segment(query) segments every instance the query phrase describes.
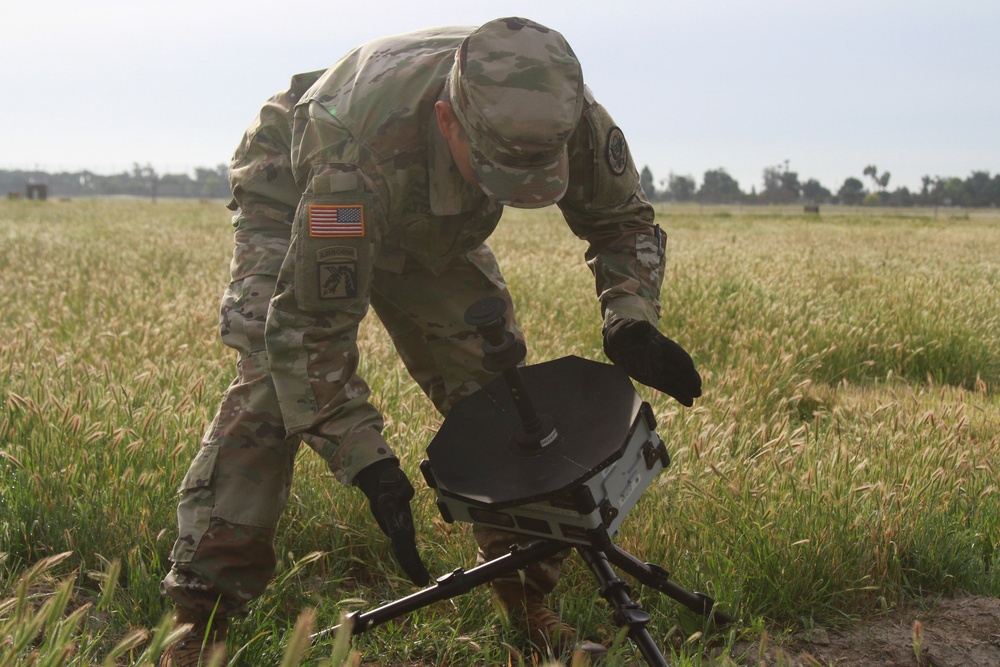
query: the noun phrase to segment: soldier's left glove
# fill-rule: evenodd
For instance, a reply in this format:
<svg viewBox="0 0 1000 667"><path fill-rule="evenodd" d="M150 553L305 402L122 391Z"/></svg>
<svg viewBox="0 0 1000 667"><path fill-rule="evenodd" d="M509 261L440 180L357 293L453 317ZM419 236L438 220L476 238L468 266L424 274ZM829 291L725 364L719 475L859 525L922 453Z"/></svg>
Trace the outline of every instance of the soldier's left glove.
<svg viewBox="0 0 1000 667"><path fill-rule="evenodd" d="M414 497L414 489L395 459L385 459L363 468L356 476L353 483L365 494L369 501L370 509L380 528L390 539L395 558L411 581L420 586L424 586L429 582L430 576L416 549L415 532L409 501Z"/></svg>
<svg viewBox="0 0 1000 667"><path fill-rule="evenodd" d="M605 353L612 362L621 367L636 381L668 394L687 407L693 406L693 399L702 396L702 380L689 354L678 344L660 333L653 324L646 321L625 318L613 321L603 332Z"/></svg>

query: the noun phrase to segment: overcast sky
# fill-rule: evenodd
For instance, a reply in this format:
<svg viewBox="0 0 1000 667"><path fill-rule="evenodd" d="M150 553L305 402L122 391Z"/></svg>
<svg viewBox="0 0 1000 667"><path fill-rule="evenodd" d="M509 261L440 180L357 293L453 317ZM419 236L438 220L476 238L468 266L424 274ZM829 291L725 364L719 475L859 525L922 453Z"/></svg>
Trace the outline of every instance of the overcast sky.
<svg viewBox="0 0 1000 667"><path fill-rule="evenodd" d="M1000 173L1000 0L529 0L401 0L264 2L259 0L2 0L0 12L0 169L32 168L109 173L148 163L162 174L224 164L263 100L285 87L292 73L322 68L359 43L378 36L443 24L476 25L504 15L523 15L563 32L583 64L585 79L624 130L638 166L649 165L658 182L673 172L701 179L705 169L725 168L745 191L761 189L763 168L786 163L803 180L814 177L835 192L848 176L860 177L867 163L892 173L890 189L903 185L919 190L921 175L968 176L974 169Z"/></svg>

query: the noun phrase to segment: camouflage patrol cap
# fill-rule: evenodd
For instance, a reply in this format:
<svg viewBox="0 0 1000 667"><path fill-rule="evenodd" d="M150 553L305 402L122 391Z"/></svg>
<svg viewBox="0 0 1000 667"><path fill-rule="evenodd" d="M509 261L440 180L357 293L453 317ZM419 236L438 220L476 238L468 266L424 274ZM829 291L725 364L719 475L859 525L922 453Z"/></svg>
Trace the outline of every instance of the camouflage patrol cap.
<svg viewBox="0 0 1000 667"><path fill-rule="evenodd" d="M500 203L523 208L543 207L556 202L565 194L568 184L567 140L579 121L584 101L584 88L581 66L566 40L558 32L524 18L502 18L484 24L468 37L457 52L450 79L451 104L456 116L469 138L471 163L482 189Z"/></svg>

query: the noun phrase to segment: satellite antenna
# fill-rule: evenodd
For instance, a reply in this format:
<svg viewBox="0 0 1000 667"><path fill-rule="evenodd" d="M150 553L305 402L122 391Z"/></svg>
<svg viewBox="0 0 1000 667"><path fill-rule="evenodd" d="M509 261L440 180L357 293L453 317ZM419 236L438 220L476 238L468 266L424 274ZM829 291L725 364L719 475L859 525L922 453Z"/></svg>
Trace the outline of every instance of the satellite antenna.
<svg viewBox="0 0 1000 667"><path fill-rule="evenodd" d="M509 553L466 571L461 568L436 579L432 586L375 609L348 615L354 635L438 601L449 599L573 546L595 576L601 594L613 608L616 624L628 627L628 636L650 666L668 665L646 627L652 618L630 596L630 586L615 574L612 565L721 626L734 620L716 607L712 597L689 591L672 582L665 568L639 560L612 543L623 520L658 473L671 464L666 447L657 434L652 409L637 394L627 374L618 367L573 356L521 367L527 350L506 327L506 301L490 296L471 305L464 318L484 340L484 368L501 376L454 405L427 449L427 458L419 465L426 482L436 492L436 504L445 522L466 522L537 538L526 546L511 545ZM314 638L337 631L337 626L314 634Z"/></svg>

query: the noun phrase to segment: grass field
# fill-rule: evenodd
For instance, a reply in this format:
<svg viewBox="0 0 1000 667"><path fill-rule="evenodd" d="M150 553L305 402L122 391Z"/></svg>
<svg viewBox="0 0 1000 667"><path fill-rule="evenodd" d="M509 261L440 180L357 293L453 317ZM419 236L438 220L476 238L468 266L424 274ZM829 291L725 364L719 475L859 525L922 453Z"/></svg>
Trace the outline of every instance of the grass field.
<svg viewBox="0 0 1000 667"><path fill-rule="evenodd" d="M644 387L673 460L627 518L617 541L630 553L668 568L679 585L709 593L741 622L714 634L665 596L639 586L633 594L654 617L650 630L674 665L711 665L707 647L724 648L739 637L857 621L923 595L963 591L1000 597L1000 218L938 211L876 214L840 208L810 217L793 210L664 207L658 218L669 234L662 330L690 350L705 379L705 396L690 410ZM157 590L174 536L175 491L233 370L233 355L218 343L216 307L227 276L232 230L219 203L104 201L38 202L0 201L0 665L148 664L168 635L167 609ZM349 648L331 637L307 648L301 633L334 625L343 611L365 609L413 592L396 569L359 493L338 486L316 456L306 449L299 458L293 496L278 532L279 575L230 635L230 658L239 665L339 664ZM593 281L581 258L585 248L551 211L511 211L491 241L509 280L534 363L572 354L603 361ZM488 592L478 589L355 637L352 648L370 665L504 665L521 638L496 615ZM386 432L412 477L439 419L408 377L373 317L362 330L363 369L387 418ZM586 567L572 559L554 602L584 633L615 644L608 665L632 664L637 657L615 627ZM435 575L475 564L467 526L444 524L421 480L414 506L423 556Z"/></svg>

